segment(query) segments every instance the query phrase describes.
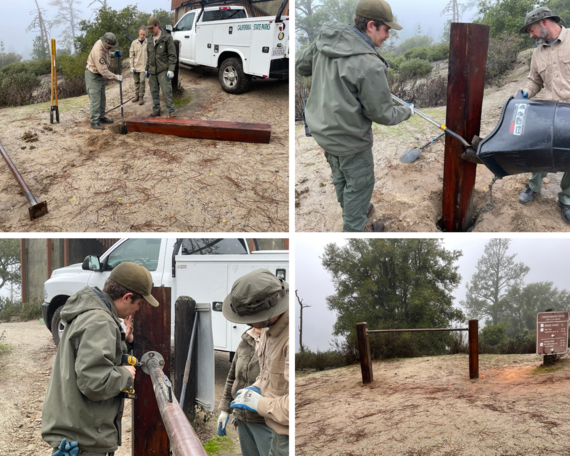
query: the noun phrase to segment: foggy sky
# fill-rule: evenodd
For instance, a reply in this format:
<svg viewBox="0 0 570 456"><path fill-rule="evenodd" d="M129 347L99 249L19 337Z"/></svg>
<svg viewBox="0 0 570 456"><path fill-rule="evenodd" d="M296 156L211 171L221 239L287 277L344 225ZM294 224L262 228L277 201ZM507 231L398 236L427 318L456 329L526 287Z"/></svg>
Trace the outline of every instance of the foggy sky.
<svg viewBox="0 0 570 456"><path fill-rule="evenodd" d="M329 350L332 337L332 329L337 317L327 309L325 298L334 293L331 277L323 268L319 257L323 255L325 245L331 242L342 246L347 242L340 239L339 234L331 235L305 235L297 233L295 245L295 287L304 303L313 306L304 310L303 344L314 351L318 349L324 351ZM570 290L570 284L567 263L570 256L570 238L556 238L550 233L548 238L540 237L520 237L512 238L508 253L511 255L516 253L515 262L523 262L531 269L525 278L525 283L544 281L552 282L560 289ZM460 250L464 253L457 262L462 280L460 286L453 291L455 299L454 306L460 307L458 302L465 299L467 284L476 270L477 261L483 255L484 245L494 236L471 235L452 235L443 241L447 250ZM295 340L296 352L299 348L298 330L299 324L299 304L295 300L296 323ZM505 237L500 235L494 237Z"/></svg>

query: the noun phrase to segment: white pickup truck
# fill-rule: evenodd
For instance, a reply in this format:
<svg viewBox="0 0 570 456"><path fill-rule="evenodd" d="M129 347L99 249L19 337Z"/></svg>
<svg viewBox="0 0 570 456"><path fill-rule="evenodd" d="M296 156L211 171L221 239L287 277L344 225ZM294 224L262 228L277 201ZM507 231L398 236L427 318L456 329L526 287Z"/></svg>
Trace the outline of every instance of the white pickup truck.
<svg viewBox="0 0 570 456"><path fill-rule="evenodd" d="M289 57L289 17L282 17L279 11L278 16L256 17L248 17L246 9L242 6L230 5L232 6L205 7L188 11L175 25L166 27L176 41L180 41L180 51L179 60L181 65L214 67L218 69L219 83L227 93L238 94L245 92L249 89L252 77L259 78L267 78L288 79Z"/></svg>

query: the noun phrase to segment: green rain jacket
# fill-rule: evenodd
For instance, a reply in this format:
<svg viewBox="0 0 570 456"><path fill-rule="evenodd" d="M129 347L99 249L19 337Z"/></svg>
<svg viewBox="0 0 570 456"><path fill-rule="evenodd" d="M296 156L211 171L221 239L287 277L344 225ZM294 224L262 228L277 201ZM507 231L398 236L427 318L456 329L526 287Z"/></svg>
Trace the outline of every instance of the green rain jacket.
<svg viewBox="0 0 570 456"><path fill-rule="evenodd" d="M175 71L177 60L176 50L172 36L163 30L161 30L161 35L154 45L154 38L151 34L147 39L147 56L146 71L154 75L167 71Z"/></svg>
<svg viewBox="0 0 570 456"><path fill-rule="evenodd" d="M324 24L316 40L306 49L297 53L296 62L296 71L303 76L312 76L311 88L306 107L306 121L315 140L326 152L339 156L350 155L373 149L372 121L384 125L395 125L411 117L411 109L393 105L387 79L387 66L376 50L360 36L347 24L330 22Z"/></svg>
<svg viewBox="0 0 570 456"><path fill-rule="evenodd" d="M86 287L68 299L61 312L61 318L66 324L57 352L43 407L42 420L42 438L54 448L58 446L63 438L78 442L80 450L96 453L107 453L116 451L121 442L121 422L123 411L124 399L117 397L122 391L133 386L133 380L128 370L120 366L123 352L127 352L128 348L127 343L122 340L120 324L115 306L110 298L112 312L90 287Z"/></svg>

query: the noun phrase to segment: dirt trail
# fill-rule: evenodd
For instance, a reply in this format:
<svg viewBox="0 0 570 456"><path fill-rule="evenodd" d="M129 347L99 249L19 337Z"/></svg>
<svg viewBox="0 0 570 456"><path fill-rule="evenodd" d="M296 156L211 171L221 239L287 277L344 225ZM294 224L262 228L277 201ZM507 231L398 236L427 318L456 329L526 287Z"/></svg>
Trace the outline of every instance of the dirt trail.
<svg viewBox="0 0 570 456"><path fill-rule="evenodd" d="M6 165L0 159L0 231L71 231L75 232L176 231L212 231L271 232L288 230L288 84L276 81L253 81L251 92L238 96L226 94L220 87L216 72L209 69L183 70L179 73L185 92L182 99L175 103L178 117L184 118L272 124L271 144L260 144L192 139L132 132L126 135L117 135L110 126L101 132L90 129L88 96L60 100L60 124L49 125L49 103L0 110L0 140L37 200L48 200L49 214L31 222L28 215L28 202ZM125 116L147 116L153 109L147 83L145 105L125 103ZM119 104L119 86L114 82L107 87L107 110ZM123 91L125 100L135 94L132 76L126 70ZM26 142L22 138L27 131L37 135L37 142ZM109 114L118 124L121 118L118 109Z"/></svg>
<svg viewBox="0 0 570 456"><path fill-rule="evenodd" d="M514 456L547 455L570 455L570 400L567 394L570 383L570 360L564 359L559 369L541 374L532 372L543 361L535 355L480 355L480 380L468 380L468 355L453 355L379 362L373 361L374 381L370 386L362 386L360 367L356 366L299 376L296 381L296 455L415 455Z"/></svg>
<svg viewBox="0 0 570 456"><path fill-rule="evenodd" d="M376 182L372 199L375 206L370 222L379 219L385 222L387 232L438 232L436 224L441 218L441 204L443 181L443 159L444 143L442 139L423 150L417 160L410 164L402 164L399 159L405 150L418 147L437 136L440 132L418 116L393 128L374 124L374 153ZM547 175L541 192L530 205L524 206L518 203L518 196L528 181L529 175L509 176L496 182L493 188L494 208L478 217L473 232L535 232L570 231L570 226L563 221L557 199L562 173ZM306 138L302 124L297 124L295 132L296 164L295 186L296 192L303 194L298 198L300 205L296 210L296 231L342 231L342 213L336 198L330 168L321 149L312 138ZM528 67L521 66L511 74L502 87L486 89L484 97L481 136L487 136L498 123L504 102L525 84ZM477 211L489 202L489 187L494 175L483 165L478 165L473 204ZM440 122L445 123L445 108L421 109Z"/></svg>

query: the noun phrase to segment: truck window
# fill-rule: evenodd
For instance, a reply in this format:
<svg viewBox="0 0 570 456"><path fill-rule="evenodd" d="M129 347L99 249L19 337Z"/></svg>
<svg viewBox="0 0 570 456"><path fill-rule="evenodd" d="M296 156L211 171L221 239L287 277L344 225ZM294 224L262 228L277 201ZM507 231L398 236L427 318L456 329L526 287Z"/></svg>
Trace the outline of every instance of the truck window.
<svg viewBox="0 0 570 456"><path fill-rule="evenodd" d="M182 18L176 26L175 32L176 31L187 31L192 30L193 23L194 21L195 13L189 13Z"/></svg>
<svg viewBox="0 0 570 456"><path fill-rule="evenodd" d="M110 271L119 264L123 262L132 262L140 264L150 271L156 271L158 266L161 239L130 239L123 243L108 256L105 266L105 270Z"/></svg>
<svg viewBox="0 0 570 456"><path fill-rule="evenodd" d="M244 241L240 239L183 239L181 246L181 255L202 255L247 254L247 249Z"/></svg>
<svg viewBox="0 0 570 456"><path fill-rule="evenodd" d="M221 20L236 19L242 19L247 18L246 12L242 8L237 10L222 10L206 11L204 12L202 22L215 21Z"/></svg>

